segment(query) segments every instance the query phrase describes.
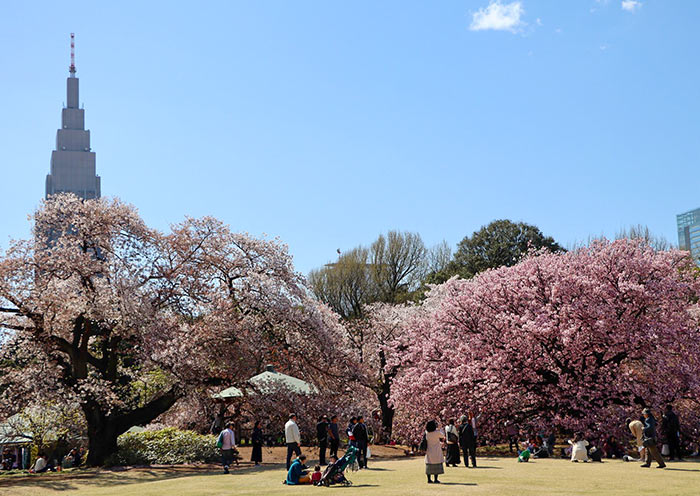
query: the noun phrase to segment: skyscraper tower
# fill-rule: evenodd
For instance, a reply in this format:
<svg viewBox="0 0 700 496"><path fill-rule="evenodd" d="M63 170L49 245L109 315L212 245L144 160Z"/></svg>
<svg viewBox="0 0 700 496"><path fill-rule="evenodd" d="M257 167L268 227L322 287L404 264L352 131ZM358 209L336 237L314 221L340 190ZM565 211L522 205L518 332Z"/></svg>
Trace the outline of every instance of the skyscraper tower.
<svg viewBox="0 0 700 496"><path fill-rule="evenodd" d="M62 127L57 131L56 148L52 153L51 158L50 172L46 178L46 197L55 193L69 192L84 199L92 199L101 197L100 177L96 175L96 154L90 149L90 131L85 129L84 120L84 109L79 108L79 79L75 77L74 34L71 32L71 63L67 80L67 105L62 111Z"/></svg>

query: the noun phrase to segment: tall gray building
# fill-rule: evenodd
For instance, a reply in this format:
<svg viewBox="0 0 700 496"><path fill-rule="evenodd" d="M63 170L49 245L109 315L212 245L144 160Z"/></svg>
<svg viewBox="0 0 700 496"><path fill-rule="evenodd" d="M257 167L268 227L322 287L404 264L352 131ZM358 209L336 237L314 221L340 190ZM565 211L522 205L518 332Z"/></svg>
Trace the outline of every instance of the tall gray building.
<svg viewBox="0 0 700 496"><path fill-rule="evenodd" d="M696 262L700 261L700 208L677 215L678 241L679 245L679 249L689 251Z"/></svg>
<svg viewBox="0 0 700 496"><path fill-rule="evenodd" d="M51 156L50 172L46 178L46 197L53 194L64 192L70 192L84 199L92 199L101 197L100 177L96 175L96 154L90 150L90 131L85 129L84 118L84 109L79 108L79 79L75 77L76 70L74 61L73 46L73 37L71 33L71 63L67 85L67 105L62 110L62 126L57 132L56 147Z"/></svg>

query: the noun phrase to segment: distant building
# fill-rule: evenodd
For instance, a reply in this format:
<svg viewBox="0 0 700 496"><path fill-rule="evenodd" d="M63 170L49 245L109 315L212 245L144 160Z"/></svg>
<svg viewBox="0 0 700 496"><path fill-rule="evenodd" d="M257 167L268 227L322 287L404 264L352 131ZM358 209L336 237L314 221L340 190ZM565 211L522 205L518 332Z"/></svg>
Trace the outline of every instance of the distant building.
<svg viewBox="0 0 700 496"><path fill-rule="evenodd" d="M677 215L678 239L679 249L689 251L696 262L700 261L700 208Z"/></svg>
<svg viewBox="0 0 700 496"><path fill-rule="evenodd" d="M79 108L79 79L75 77L74 50L73 36L71 33L71 62L67 84L67 105L62 111L62 126L57 132L56 147L51 156L50 172L46 178L46 197L56 193L69 192L84 199L92 199L101 197L101 190L100 177L96 175L96 154L90 150L90 131L85 129L84 114L84 109Z"/></svg>

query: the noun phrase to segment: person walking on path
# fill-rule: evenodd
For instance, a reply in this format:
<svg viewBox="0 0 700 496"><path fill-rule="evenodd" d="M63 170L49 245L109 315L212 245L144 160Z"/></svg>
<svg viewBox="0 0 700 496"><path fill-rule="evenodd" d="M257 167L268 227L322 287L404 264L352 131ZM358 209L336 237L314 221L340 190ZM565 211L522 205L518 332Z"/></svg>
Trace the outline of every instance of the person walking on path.
<svg viewBox="0 0 700 496"><path fill-rule="evenodd" d="M651 465L652 457L657 463L659 468L664 468L666 465L658 450L657 443L657 437L656 432L657 422L650 409L646 407L642 412L645 419L643 435L644 435L643 444L646 449L646 457L645 462L641 467L649 468Z"/></svg>
<svg viewBox="0 0 700 496"><path fill-rule="evenodd" d="M297 455L297 457L301 456L301 439L299 429L296 420L296 414L291 413L288 421L285 425L285 438L287 446L286 467L288 471L291 464L291 458L293 453Z"/></svg>
<svg viewBox="0 0 700 496"><path fill-rule="evenodd" d="M325 457L328 444L328 428L329 424L327 415L324 415L319 418L319 421L316 426L317 432L317 438L319 445L319 461L320 465L326 465L326 459Z"/></svg>
<svg viewBox="0 0 700 496"><path fill-rule="evenodd" d="M462 449L465 467L469 467L468 461L471 457L472 465L476 469L476 437L474 434L472 423L469 421L468 417L463 415L460 419L459 436L459 444Z"/></svg>
<svg viewBox="0 0 700 496"><path fill-rule="evenodd" d="M445 439L443 433L437 430L437 424L433 419L426 424L425 441L426 439L426 453L425 458L426 472L428 483L440 483L437 476L444 473L444 469L443 464L444 460L442 448L442 443ZM434 482L429 476L434 475Z"/></svg>
<svg viewBox="0 0 700 496"><path fill-rule="evenodd" d="M680 426L678 416L673 410L672 405L668 404L666 407L662 422L662 430L666 438L669 448L669 460L673 460L677 459L682 462L682 458L680 450Z"/></svg>
<svg viewBox="0 0 700 496"><path fill-rule="evenodd" d="M355 445L359 449L358 460L359 469L367 469L367 463L368 433L367 428L364 422L364 417L360 415L357 418L357 422L352 429Z"/></svg>
<svg viewBox="0 0 700 496"><path fill-rule="evenodd" d="M328 434L330 449L330 457L338 457L339 440L339 436L338 419L336 415L332 415L328 428Z"/></svg>
<svg viewBox="0 0 700 496"><path fill-rule="evenodd" d="M460 458L459 437L458 430L454 423L454 420L450 419L445 429L445 433L447 442L446 465L456 467L460 464Z"/></svg>
<svg viewBox="0 0 700 496"><path fill-rule="evenodd" d="M264 440L260 421L256 421L253 430L251 438L252 444L252 450L251 461L255 463L256 466L262 464L262 448Z"/></svg>
<svg viewBox="0 0 700 496"><path fill-rule="evenodd" d="M229 468L234 460L234 450L236 449L235 436L233 429L233 423L230 422L226 424L226 427L220 434L217 442L221 444L222 461L223 469L225 474L229 474Z"/></svg>

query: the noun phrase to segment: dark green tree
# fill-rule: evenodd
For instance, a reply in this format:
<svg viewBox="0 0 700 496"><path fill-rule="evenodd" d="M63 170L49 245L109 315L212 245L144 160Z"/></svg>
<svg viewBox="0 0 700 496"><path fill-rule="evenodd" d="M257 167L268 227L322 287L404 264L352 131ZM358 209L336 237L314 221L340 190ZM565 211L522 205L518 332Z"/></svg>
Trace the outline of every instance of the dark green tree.
<svg viewBox="0 0 700 496"><path fill-rule="evenodd" d="M504 266L512 266L519 262L530 250L546 249L553 252L565 251L552 237L546 236L535 226L521 222L516 223L506 219L493 221L471 235L466 237L459 243L453 259L444 270L432 273L428 278L427 282L434 283L441 283L453 276L458 275L463 278L470 278L488 269Z"/></svg>

